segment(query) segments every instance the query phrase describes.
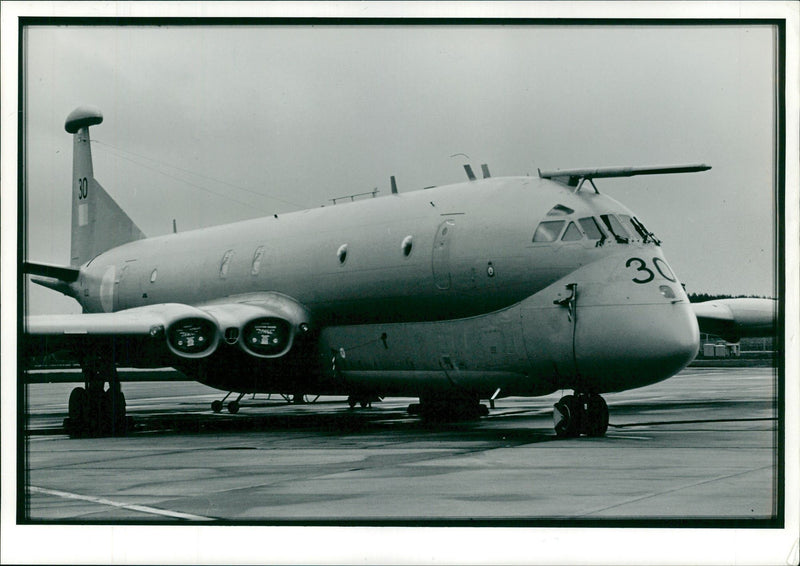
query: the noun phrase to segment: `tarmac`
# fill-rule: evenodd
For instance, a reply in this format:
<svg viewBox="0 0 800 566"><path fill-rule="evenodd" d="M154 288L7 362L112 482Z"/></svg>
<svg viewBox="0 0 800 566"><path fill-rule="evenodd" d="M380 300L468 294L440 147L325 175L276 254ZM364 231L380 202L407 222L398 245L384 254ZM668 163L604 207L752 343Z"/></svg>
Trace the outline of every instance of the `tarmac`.
<svg viewBox="0 0 800 566"><path fill-rule="evenodd" d="M606 395L611 415L608 433L602 438L557 439L552 428L552 406L562 393L541 398L499 398L489 416L476 421L429 424L406 414L406 407L417 399L386 399L367 408L350 409L344 398L323 397L301 405L289 404L279 396L244 397L239 414L211 413L210 403L224 394L193 382L136 382L123 385L134 428L126 437L69 439L61 428L72 383L29 384L27 399L28 424L23 446L25 490L20 493L22 522L41 523L157 524L193 522L252 525L443 525L536 526L591 525L739 526L774 520L779 510L777 375L771 368L688 369L671 379L642 389Z"/></svg>

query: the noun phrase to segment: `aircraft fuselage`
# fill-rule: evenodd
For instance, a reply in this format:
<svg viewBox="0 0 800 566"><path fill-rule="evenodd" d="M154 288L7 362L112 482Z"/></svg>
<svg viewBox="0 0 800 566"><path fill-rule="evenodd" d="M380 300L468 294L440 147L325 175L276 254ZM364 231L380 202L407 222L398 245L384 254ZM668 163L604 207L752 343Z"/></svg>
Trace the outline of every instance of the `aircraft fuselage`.
<svg viewBox="0 0 800 566"><path fill-rule="evenodd" d="M312 321L310 334L280 358L258 359L224 343L210 358L183 361L175 366L215 387L239 391L342 393L358 391L384 395L419 395L456 388L487 398L499 389L501 395L540 395L565 387L596 393L639 387L674 375L694 357L698 342L697 323L686 296L656 240L638 231L631 212L608 196L535 177L493 178L308 210L132 242L103 253L83 266L73 293L87 312L109 312L162 303L205 306L276 292L292 298L308 310ZM626 224L626 238L619 238L617 225L610 222ZM141 366L149 360L130 359Z"/></svg>

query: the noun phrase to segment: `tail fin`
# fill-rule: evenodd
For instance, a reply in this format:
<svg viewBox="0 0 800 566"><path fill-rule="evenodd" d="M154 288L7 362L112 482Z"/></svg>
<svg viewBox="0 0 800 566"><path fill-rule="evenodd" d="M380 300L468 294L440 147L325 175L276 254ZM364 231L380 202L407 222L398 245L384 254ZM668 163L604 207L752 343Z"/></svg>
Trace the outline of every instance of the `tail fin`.
<svg viewBox="0 0 800 566"><path fill-rule="evenodd" d="M101 123L103 119L101 111L91 107L79 107L69 114L65 123L65 130L73 135L72 225L71 232L71 266L80 266L106 250L136 240L145 238L144 234L94 178L90 144L89 127Z"/></svg>

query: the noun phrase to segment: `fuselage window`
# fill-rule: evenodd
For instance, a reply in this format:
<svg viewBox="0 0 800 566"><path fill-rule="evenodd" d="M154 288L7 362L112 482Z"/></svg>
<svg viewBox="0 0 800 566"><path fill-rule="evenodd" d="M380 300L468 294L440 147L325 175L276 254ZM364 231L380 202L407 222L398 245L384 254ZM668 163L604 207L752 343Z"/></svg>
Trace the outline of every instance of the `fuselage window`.
<svg viewBox="0 0 800 566"><path fill-rule="evenodd" d="M601 240L604 236L596 220L592 217L580 218L579 222L584 231L589 239L594 240Z"/></svg>
<svg viewBox="0 0 800 566"><path fill-rule="evenodd" d="M574 222L570 222L562 237L562 241L575 241L579 240L583 238L583 234Z"/></svg>
<svg viewBox="0 0 800 566"><path fill-rule="evenodd" d="M219 272L221 278L226 278L229 270L230 264L233 254L233 250L229 250L225 252L225 253L221 261Z"/></svg>
<svg viewBox="0 0 800 566"><path fill-rule="evenodd" d="M413 239L411 235L406 236L402 242L401 247L404 256L407 257L409 256L412 250L413 244Z"/></svg>
<svg viewBox="0 0 800 566"><path fill-rule="evenodd" d="M540 223L536 230L532 241L537 243L544 242L553 242L558 238L565 223L562 219L561 221L545 221Z"/></svg>
<svg viewBox="0 0 800 566"><path fill-rule="evenodd" d="M344 264L347 258L347 250L348 248L347 244L342 244L337 251L337 256L339 260L340 264Z"/></svg>
<svg viewBox="0 0 800 566"><path fill-rule="evenodd" d="M260 270L261 263L264 251L264 246L258 246L254 253L251 269L251 275L255 276L259 274Z"/></svg>
<svg viewBox="0 0 800 566"><path fill-rule="evenodd" d="M157 269L153 269L152 273L151 271L150 281L151 283L155 283L158 273L157 274Z"/></svg>
<svg viewBox="0 0 800 566"><path fill-rule="evenodd" d="M619 221L615 215L607 214L605 215L601 215L601 218L608 229L615 238L618 243L627 243L629 236L627 232Z"/></svg>

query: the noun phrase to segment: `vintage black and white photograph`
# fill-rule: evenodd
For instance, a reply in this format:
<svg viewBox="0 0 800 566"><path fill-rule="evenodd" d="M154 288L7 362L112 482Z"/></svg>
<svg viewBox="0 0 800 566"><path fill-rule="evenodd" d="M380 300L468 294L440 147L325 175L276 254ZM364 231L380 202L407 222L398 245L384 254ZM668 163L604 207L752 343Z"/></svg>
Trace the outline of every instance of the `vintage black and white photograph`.
<svg viewBox="0 0 800 566"><path fill-rule="evenodd" d="M787 411L796 417L796 315L797 188L786 173L796 171L795 88L787 88L787 56L796 58L796 9L772 15L747 2L739 10L604 17L506 9L431 12L409 5L409 17L365 3L366 18L350 6L225 14L191 1L167 18L152 2L141 6L83 3L89 9L19 20L18 73L2 78L17 83L18 123L4 123L4 141L18 142L17 187L3 183L4 206L16 195L15 231L3 230L3 270L16 271L16 320L3 321L18 345L3 355L3 442L16 458L16 469L3 463L4 518L82 547L53 559L185 563L232 561L323 563L327 561L592 563L600 558L585 546L624 540L624 528L649 529L633 547L662 530L710 533L707 548L686 556L663 538L639 557L646 562L774 563L775 553L748 537L773 535L782 560L797 564L797 551L780 534L798 519L786 487L796 488L796 439L787 437ZM421 537L418 527L431 527L462 549L399 544L388 536ZM528 535L557 537L582 528L584 546L525 545ZM138 528L162 541L148 550L134 543ZM477 544L481 554L459 554Z"/></svg>

